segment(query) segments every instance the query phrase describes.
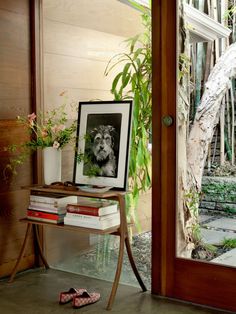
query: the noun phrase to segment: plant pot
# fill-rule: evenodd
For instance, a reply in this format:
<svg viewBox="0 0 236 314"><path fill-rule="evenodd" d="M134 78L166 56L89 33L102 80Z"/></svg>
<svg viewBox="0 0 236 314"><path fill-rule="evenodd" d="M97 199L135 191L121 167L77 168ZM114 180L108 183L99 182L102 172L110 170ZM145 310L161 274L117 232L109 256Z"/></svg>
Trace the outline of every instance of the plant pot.
<svg viewBox="0 0 236 314"><path fill-rule="evenodd" d="M62 153L60 149L57 149L52 147L48 147L43 149L43 162L44 178L44 182L46 185L50 185L51 183L61 181L61 155Z"/></svg>

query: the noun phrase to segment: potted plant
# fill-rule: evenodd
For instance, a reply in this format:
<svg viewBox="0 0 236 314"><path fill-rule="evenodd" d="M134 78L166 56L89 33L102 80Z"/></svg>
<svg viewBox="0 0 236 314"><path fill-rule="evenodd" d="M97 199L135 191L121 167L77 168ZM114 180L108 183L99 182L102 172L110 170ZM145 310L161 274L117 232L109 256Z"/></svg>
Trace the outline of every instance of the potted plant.
<svg viewBox="0 0 236 314"><path fill-rule="evenodd" d="M10 159L10 163L5 168L5 178L10 170L15 175L17 167L21 165L31 153L42 148L44 164L44 178L45 184L49 184L55 181L61 181L61 151L65 145L75 139L76 121L69 122L66 111L66 105L64 104L50 111L47 111L44 115L41 111L37 117L35 113L31 113L26 117L17 116L17 121L28 131L29 137L25 142L18 144L13 144L4 149L13 153L17 153L17 157Z"/></svg>

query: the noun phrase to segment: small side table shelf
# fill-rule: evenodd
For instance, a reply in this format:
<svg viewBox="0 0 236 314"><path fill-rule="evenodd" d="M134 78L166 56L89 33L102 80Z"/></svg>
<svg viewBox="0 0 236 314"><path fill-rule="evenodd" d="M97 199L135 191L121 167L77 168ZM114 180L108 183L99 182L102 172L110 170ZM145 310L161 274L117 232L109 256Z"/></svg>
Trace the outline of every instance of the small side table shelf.
<svg viewBox="0 0 236 314"><path fill-rule="evenodd" d="M59 224L58 225L49 223L31 220L26 218L20 219L21 222L27 224L25 236L20 252L13 270L10 277L9 282L13 281L18 269L18 267L24 255L28 239L33 231L37 246L37 252L46 268L50 268L45 257L40 243L37 225L57 228L59 229L83 232L97 234L103 234L101 235L110 234L115 235L120 237L119 250L116 272L107 306L107 310L111 309L114 301L120 278L122 267L125 246L126 248L129 260L133 271L143 291L147 291L146 287L143 282L140 276L133 258L130 242L129 240L127 223L125 211L125 192L117 191L112 190L104 193L90 193L81 191L77 188L66 189L61 189L39 186L31 186L26 189L29 189L31 193L33 192L42 193L43 195L53 193L68 195L83 196L95 198L112 199L118 201L120 209L120 225L108 229L102 230L81 227Z"/></svg>

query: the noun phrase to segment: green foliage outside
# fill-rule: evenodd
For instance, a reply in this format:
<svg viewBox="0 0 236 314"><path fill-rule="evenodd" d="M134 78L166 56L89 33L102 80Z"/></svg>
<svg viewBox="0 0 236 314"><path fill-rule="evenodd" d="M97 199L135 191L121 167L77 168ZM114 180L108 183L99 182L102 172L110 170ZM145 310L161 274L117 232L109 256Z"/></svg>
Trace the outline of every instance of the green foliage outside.
<svg viewBox="0 0 236 314"><path fill-rule="evenodd" d="M236 238L225 238L222 243L223 248L226 249L231 249L236 248Z"/></svg>
<svg viewBox="0 0 236 314"><path fill-rule="evenodd" d="M207 184L203 184L202 187L202 192L206 195L208 195L216 201L225 202L235 202L236 204L236 184L232 183L211 183Z"/></svg>
<svg viewBox="0 0 236 314"><path fill-rule="evenodd" d="M221 212L224 212L228 214L236 214L236 184L228 182L229 183L211 182L213 183L203 184L202 187L202 199L207 202L213 202L217 204L218 210L219 208Z"/></svg>

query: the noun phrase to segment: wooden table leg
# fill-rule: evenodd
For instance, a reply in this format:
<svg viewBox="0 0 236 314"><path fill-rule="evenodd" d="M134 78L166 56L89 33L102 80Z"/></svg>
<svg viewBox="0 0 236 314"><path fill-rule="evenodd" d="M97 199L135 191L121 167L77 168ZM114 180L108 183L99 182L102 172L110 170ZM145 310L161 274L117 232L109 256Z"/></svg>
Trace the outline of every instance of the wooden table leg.
<svg viewBox="0 0 236 314"><path fill-rule="evenodd" d="M39 253L39 255L41 258L43 263L48 270L50 268L44 255L43 252L40 242L38 230L37 225L33 225L33 228L36 241Z"/></svg>
<svg viewBox="0 0 236 314"><path fill-rule="evenodd" d="M129 239L127 223L126 217L125 206L125 198L123 195L118 197L121 211L121 233L124 233L125 237L125 243L128 256L132 269L143 291L147 291L147 289L142 280L140 276L133 257L130 243Z"/></svg>
<svg viewBox="0 0 236 314"><path fill-rule="evenodd" d="M120 237L119 253L118 258L117 267L115 277L113 284L112 289L108 303L106 310L111 310L114 300L118 286L121 273L123 260L124 252L124 247L125 239L124 234L121 234Z"/></svg>
<svg viewBox="0 0 236 314"><path fill-rule="evenodd" d="M18 257L14 268L11 274L10 278L8 282L11 283L13 281L17 271L19 265L21 261L24 254L27 242L28 239L32 230L32 225L33 224L29 223L28 222L27 227L24 240L20 253Z"/></svg>
<svg viewBox="0 0 236 314"><path fill-rule="evenodd" d="M130 243L128 235L125 239L125 243L128 256L131 266L136 277L143 291L147 291L147 289L142 280L140 276L134 260L133 257Z"/></svg>

